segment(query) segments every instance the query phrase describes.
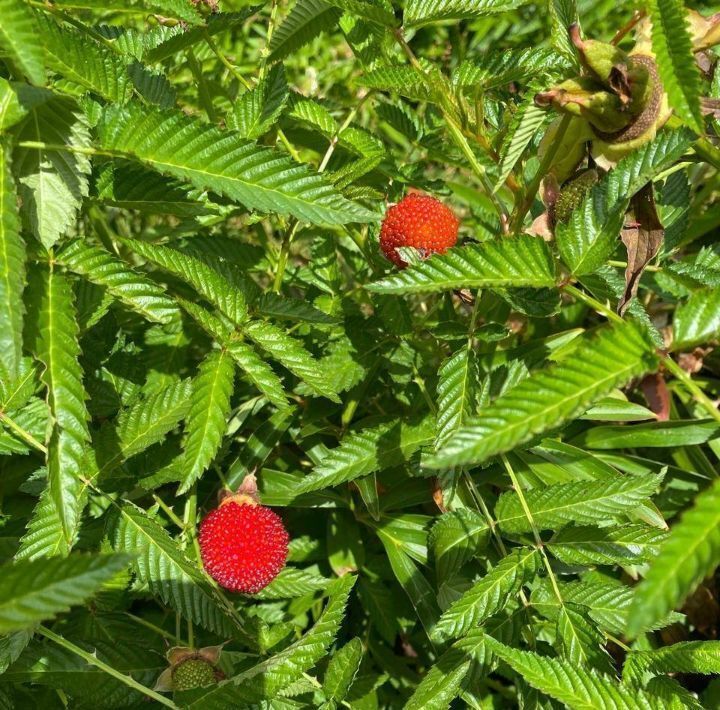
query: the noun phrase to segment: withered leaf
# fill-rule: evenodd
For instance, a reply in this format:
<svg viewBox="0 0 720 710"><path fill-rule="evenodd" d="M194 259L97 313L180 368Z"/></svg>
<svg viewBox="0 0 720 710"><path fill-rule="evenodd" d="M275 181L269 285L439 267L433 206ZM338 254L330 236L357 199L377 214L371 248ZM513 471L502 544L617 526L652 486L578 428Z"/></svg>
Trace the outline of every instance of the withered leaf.
<svg viewBox="0 0 720 710"><path fill-rule="evenodd" d="M664 229L657 214L654 198L652 183L648 183L632 198L628 226L621 231L621 238L627 249L627 266L625 272L625 288L623 294L618 303L618 314L623 315L627 309L632 298L636 295L640 278L646 266L657 253L663 241L664 235Z"/></svg>

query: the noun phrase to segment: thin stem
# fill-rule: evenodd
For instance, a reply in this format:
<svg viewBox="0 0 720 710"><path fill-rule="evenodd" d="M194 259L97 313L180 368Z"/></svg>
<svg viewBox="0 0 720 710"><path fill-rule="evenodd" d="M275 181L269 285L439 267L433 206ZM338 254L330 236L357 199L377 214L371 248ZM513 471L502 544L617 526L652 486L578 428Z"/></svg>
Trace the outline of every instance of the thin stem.
<svg viewBox="0 0 720 710"><path fill-rule="evenodd" d="M360 99L349 113L342 125L335 132L318 168L318 172L322 173L325 169L335 149L341 135L350 125L357 115L364 102L373 94L369 92Z"/></svg>
<svg viewBox="0 0 720 710"><path fill-rule="evenodd" d="M182 639L178 636L159 627L137 616L125 611L125 615L133 621L147 628L157 634L169 640L178 645L182 645Z"/></svg>
<svg viewBox="0 0 720 710"><path fill-rule="evenodd" d="M558 583L544 548L544 544L540 536L539 531L535 522L531 511L526 501L522 487L506 455L503 454L501 457L506 470L510 477L514 489L519 498L522 507L526 517L531 527L536 546L542 558L553 588L555 594L561 606L564 606L564 601L561 594Z"/></svg>
<svg viewBox="0 0 720 710"><path fill-rule="evenodd" d="M9 428L20 437L20 438L31 446L44 454L47 454L47 448L33 436L2 411L0 411L0 422L4 423Z"/></svg>
<svg viewBox="0 0 720 710"><path fill-rule="evenodd" d="M646 14L646 10L636 10L631 18L621 29L617 31L611 42L612 45L616 45L637 25L640 20L644 18Z"/></svg>
<svg viewBox="0 0 720 710"><path fill-rule="evenodd" d="M204 38L211 50L219 60L228 70L246 89L250 90L252 86L230 61L228 60L219 49L209 33L205 30Z"/></svg>
<svg viewBox="0 0 720 710"><path fill-rule="evenodd" d="M270 54L270 46L276 25L278 6L278 0L272 0L270 15L266 36L266 43L264 48L262 51L262 63L260 69L260 79L263 79L267 75L268 58Z"/></svg>
<svg viewBox="0 0 720 710"><path fill-rule="evenodd" d="M287 263L291 244L298 229L300 224L298 220L293 220L292 225L285 231L278 260L277 267L273 284L273 292L280 293Z"/></svg>
<svg viewBox="0 0 720 710"><path fill-rule="evenodd" d="M540 186L541 181L546 176L559 149L564 135L569 125L571 117L565 114L562 119L555 137L551 145L546 152L543 157L539 167L525 191L522 201L518 204L513 218L511 222L511 232L515 233L520 231L524 222L525 217L532 206Z"/></svg>
<svg viewBox="0 0 720 710"><path fill-rule="evenodd" d="M175 525L181 530L185 530L185 525L183 522L174 512L157 494L153 494L153 499L160 507Z"/></svg>
<svg viewBox="0 0 720 710"><path fill-rule="evenodd" d="M663 361L665 368L673 374L688 390L708 414L717 421L720 421L720 412L717 407L712 401L692 379L690 375L684 370L673 360L671 356L667 355Z"/></svg>
<svg viewBox="0 0 720 710"><path fill-rule="evenodd" d="M130 676L122 673L100 660L93 654L88 652L43 626L38 626L37 632L62 647L78 656L87 662L123 683L166 707L177 709L178 707L174 702L151 689L139 683Z"/></svg>
<svg viewBox="0 0 720 710"><path fill-rule="evenodd" d="M608 260L607 264L610 266L624 269L627 268L627 262L615 260ZM652 272L663 272L663 267L649 264L644 267L645 271Z"/></svg>
<svg viewBox="0 0 720 710"><path fill-rule="evenodd" d="M584 302L598 312L605 316L610 320L616 323L623 323L626 321L606 305L580 290L570 284L566 284L561 288L566 292L572 295L578 299Z"/></svg>

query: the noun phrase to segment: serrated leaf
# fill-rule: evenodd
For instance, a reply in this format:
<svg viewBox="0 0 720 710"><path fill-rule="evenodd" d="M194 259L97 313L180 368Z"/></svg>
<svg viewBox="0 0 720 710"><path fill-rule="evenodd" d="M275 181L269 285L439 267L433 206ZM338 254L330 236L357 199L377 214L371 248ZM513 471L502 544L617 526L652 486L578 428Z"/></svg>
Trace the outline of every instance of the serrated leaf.
<svg viewBox="0 0 720 710"><path fill-rule="evenodd" d="M49 16L41 16L38 20L45 50L48 69L58 73L67 79L110 101L123 102L128 99L132 88L125 64L119 55L86 35L69 27L62 27Z"/></svg>
<svg viewBox="0 0 720 710"><path fill-rule="evenodd" d="M635 636L665 616L688 596L706 576L720 564L720 482L716 480L713 485L699 494L693 505L675 525L652 563L644 579L637 587L628 621L628 635Z"/></svg>
<svg viewBox="0 0 720 710"><path fill-rule="evenodd" d="M460 86L476 87L478 85L488 89L504 86L514 82L526 84L540 73L560 73L572 67L567 59L555 50L541 47L532 48L512 49L500 52L494 51L463 61L453 75L453 83Z"/></svg>
<svg viewBox="0 0 720 710"><path fill-rule="evenodd" d="M357 674L363 655L363 645L360 638L355 637L334 654L329 663L323 681L323 692L327 700L338 703L344 700Z"/></svg>
<svg viewBox="0 0 720 710"><path fill-rule="evenodd" d="M405 7L404 20L405 26L419 26L437 21L456 20L481 17L500 13L515 9L525 4L529 0L408 0Z"/></svg>
<svg viewBox="0 0 720 710"><path fill-rule="evenodd" d="M688 348L715 340L720 336L720 287L711 289L702 289L691 294L687 300L676 308L673 320L673 336L672 347L676 350Z"/></svg>
<svg viewBox="0 0 720 710"><path fill-rule="evenodd" d="M298 219L312 223L340 224L371 221L376 218L373 213L339 194L320 173L316 173L307 165L295 163L290 157L273 149L259 146L232 131L224 131L177 111L154 109L129 104L126 108L112 107L106 109L98 128L103 148L134 158L162 173L187 180L197 188L213 190L251 209L294 216Z"/></svg>
<svg viewBox="0 0 720 710"><path fill-rule="evenodd" d="M201 364L197 375L192 382L192 391L187 419L182 468L183 477L177 494L185 493L202 474L212 461L220 446L226 429L234 380L235 369L232 358L225 350L212 352Z"/></svg>
<svg viewBox="0 0 720 710"><path fill-rule="evenodd" d="M490 533L488 525L484 518L478 513L468 508L463 508L455 511L448 512L439 517L430 531L429 541L434 554L436 571L439 585L447 579L486 546Z"/></svg>
<svg viewBox="0 0 720 710"><path fill-rule="evenodd" d="M19 376L22 353L22 337L24 308L22 298L25 282L25 244L20 233L20 223L15 186L10 170L9 148L4 140L0 140L0 350L3 354L3 365L6 372L12 380Z"/></svg>
<svg viewBox="0 0 720 710"><path fill-rule="evenodd" d="M271 699L313 667L324 655L337 634L344 615L344 610L356 578L347 574L333 583L329 590L330 596L324 611L312 629L301 638L279 653L236 675L211 687L186 707L197 710L223 710L228 707L238 705L241 701L256 702L262 699Z"/></svg>
<svg viewBox="0 0 720 710"><path fill-rule="evenodd" d="M511 390L480 411L470 424L460 429L426 464L438 468L481 462L496 454L507 451L539 434L557 427L581 413L616 387L654 368L657 362L653 347L646 341L641 330L631 322L602 329L592 337L584 336L582 342L570 355L559 362L532 374Z"/></svg>
<svg viewBox="0 0 720 710"><path fill-rule="evenodd" d="M645 673L656 675L661 673L716 674L720 673L720 641L691 641L676 643L659 649L630 651L627 655L623 667L623 678L631 682L640 680Z"/></svg>
<svg viewBox="0 0 720 710"><path fill-rule="evenodd" d="M269 59L273 61L281 59L293 53L311 41L324 31L334 29L342 13L338 8L323 0L297 0L290 13L273 34L269 48L270 52Z"/></svg>
<svg viewBox="0 0 720 710"><path fill-rule="evenodd" d="M192 286L205 298L235 323L243 323L247 314L247 305L244 292L218 271L200 259L170 247L133 240L123 240L128 247L162 269L180 278Z"/></svg>
<svg viewBox="0 0 720 710"><path fill-rule="evenodd" d="M542 239L525 235L452 248L443 254L435 255L367 287L370 291L391 294L422 293L465 288L550 287L555 285L555 268L549 248Z"/></svg>
<svg viewBox="0 0 720 710"><path fill-rule="evenodd" d="M615 528L575 527L569 526L557 532L547 544L547 549L557 558L567 564L591 565L596 564L610 565L614 564L627 565L637 564L651 559L656 552L666 533L651 527L639 525L631 525Z"/></svg>
<svg viewBox="0 0 720 710"><path fill-rule="evenodd" d="M227 344L227 350L247 377L268 399L272 404L281 409L288 409L289 403L284 391L282 382L278 376L272 369L260 356L251 345L237 341L233 341Z"/></svg>
<svg viewBox="0 0 720 710"><path fill-rule="evenodd" d="M81 604L95 593L103 583L127 566L130 557L126 555L101 555L95 556L75 554L65 558L26 560L2 565L0 577L0 635L33 626L68 610L73 606Z"/></svg>
<svg viewBox="0 0 720 710"><path fill-rule="evenodd" d="M297 490L299 494L337 485L377 471L404 464L419 449L432 441L434 423L430 417L418 423L398 422L387 423L348 434L338 447L330 451L314 469L312 473L303 479Z"/></svg>
<svg viewBox="0 0 720 710"><path fill-rule="evenodd" d="M529 86L527 94L513 116L509 125L500 150L500 158L499 171L495 184L494 192L500 190L534 136L547 118L547 111L535 105L534 100L535 89Z"/></svg>
<svg viewBox="0 0 720 710"><path fill-rule="evenodd" d="M339 399L332 384L327 379L319 366L317 361L303 346L300 342L275 325L265 321L253 321L246 325L243 330L246 335L281 364L306 383L316 394L337 402Z"/></svg>
<svg viewBox="0 0 720 710"><path fill-rule="evenodd" d="M475 411L479 386L479 376L477 358L474 350L468 345L464 345L441 364L438 373L437 398L437 417L436 448L438 448L460 428L468 422Z"/></svg>
<svg viewBox="0 0 720 710"><path fill-rule="evenodd" d="M109 473L124 461L162 440L168 432L174 428L187 412L190 404L191 384L189 380L176 380L163 387L149 387L147 391L141 391L117 417L113 424L107 423L102 427L96 447L100 475Z"/></svg>
<svg viewBox="0 0 720 710"><path fill-rule="evenodd" d="M276 121L283 110L289 98L289 93L283 66L277 63L269 72L255 87L240 95L236 101L228 118L228 126L236 131L244 138L255 139L266 133Z"/></svg>
<svg viewBox="0 0 720 710"><path fill-rule="evenodd" d="M551 529L561 527L571 522L580 523L599 522L631 512L658 489L661 479L653 474L636 476L617 475L592 481L581 481L527 490L524 494L527 505L531 512L535 523L541 529ZM495 510L495 515L502 529L507 532L528 532L532 530L532 525L526 516L520 497L513 491L501 495Z"/></svg>
<svg viewBox="0 0 720 710"><path fill-rule="evenodd" d="M658 174L670 166L686 152L694 137L688 129L662 130L654 140L625 157L598 183L591 189L579 207L573 211L569 222L557 226L556 237L561 256L573 274L579 275L591 273L604 264L617 245L623 218L631 197Z"/></svg>
<svg viewBox="0 0 720 710"><path fill-rule="evenodd" d="M45 84L44 52L38 29L34 12L24 0L0 0L0 15L3 19L0 29L0 45L10 56L13 61L24 74L36 85Z"/></svg>
<svg viewBox="0 0 720 710"><path fill-rule="evenodd" d="M82 369L79 363L80 349L78 341L79 328L76 321L72 288L66 277L58 271L54 264L40 268L33 273L31 289L38 301L32 303L32 321L37 324L37 332L33 334L32 350L45 369L41 377L47 389L47 399L52 425L47 442L48 494L54 508L59 526L56 553L67 554L75 541L80 523L80 517L85 504L81 476L86 475L85 460L86 451L90 438Z"/></svg>
<svg viewBox="0 0 720 710"><path fill-rule="evenodd" d="M32 232L46 248L52 247L73 225L82 199L88 195L88 183L87 176L90 171L90 160L82 151L90 148L90 137L86 120L73 101L58 96L54 97L34 107L18 131L13 161L13 170L17 180L19 194L24 204L24 210ZM47 145L67 147L67 150L43 147ZM36 147L23 146L23 142L34 143Z"/></svg>
<svg viewBox="0 0 720 710"><path fill-rule="evenodd" d="M491 616L504 608L520 590L525 583L533 577L539 568L539 558L536 550L528 548L518 548L504 558L481 579L477 582L445 611L438 622L435 631L438 638L454 638L465 635L471 628L480 624Z"/></svg>
<svg viewBox="0 0 720 710"><path fill-rule="evenodd" d="M647 710L651 708L661 709L660 703L652 701L651 697L643 691L635 689L631 690L619 684L609 676L590 669L584 669L555 658L546 657L535 653L511 648L488 636L485 640L487 647L496 655L505 662L528 683L550 697L563 703L574 710L595 710L599 708L612 707L618 710Z"/></svg>
<svg viewBox="0 0 720 710"><path fill-rule="evenodd" d="M228 638L241 631L241 623L236 614L226 603L198 568L188 560L167 532L139 508L126 502L119 509L109 532L111 542L115 551L134 555L133 566L140 579L147 584L152 593L171 606L185 618L218 635Z"/></svg>
<svg viewBox="0 0 720 710"><path fill-rule="evenodd" d="M174 301L166 295L165 290L128 266L118 258L103 248L83 240L77 239L66 244L57 254L57 260L76 273L80 274L91 282L104 287L117 299L152 322L167 323L177 319L180 312Z"/></svg>
<svg viewBox="0 0 720 710"><path fill-rule="evenodd" d="M668 95L670 107L676 111L686 124L699 134L703 134L704 128L700 104L701 89L700 84L700 75L695 60L692 42L688 31L687 12L683 0L652 0L649 4L649 16L652 23L652 46L663 86Z"/></svg>
<svg viewBox="0 0 720 710"><path fill-rule="evenodd" d="M564 603L559 607L556 625L556 634L563 657L573 664L591 668L601 672L610 674L614 673L613 665L610 657L604 648L605 639L585 612L582 607Z"/></svg>

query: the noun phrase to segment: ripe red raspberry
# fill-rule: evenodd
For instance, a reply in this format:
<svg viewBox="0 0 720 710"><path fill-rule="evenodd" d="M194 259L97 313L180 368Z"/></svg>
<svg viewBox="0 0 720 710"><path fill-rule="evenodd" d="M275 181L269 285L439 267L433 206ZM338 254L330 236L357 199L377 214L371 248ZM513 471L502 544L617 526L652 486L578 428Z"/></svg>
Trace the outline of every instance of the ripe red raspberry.
<svg viewBox="0 0 720 710"><path fill-rule="evenodd" d="M413 247L419 250L424 257L443 252L456 244L459 225L459 221L449 208L433 197L417 193L410 193L399 202L388 210L382 224L380 236L380 245L384 255L401 269L407 265L396 251L396 247Z"/></svg>
<svg viewBox="0 0 720 710"><path fill-rule="evenodd" d="M199 530L199 543L203 565L208 573L223 587L231 591L254 595L265 587L282 571L287 559L289 536L279 516L268 508L248 500L248 496L229 497L203 519Z"/></svg>

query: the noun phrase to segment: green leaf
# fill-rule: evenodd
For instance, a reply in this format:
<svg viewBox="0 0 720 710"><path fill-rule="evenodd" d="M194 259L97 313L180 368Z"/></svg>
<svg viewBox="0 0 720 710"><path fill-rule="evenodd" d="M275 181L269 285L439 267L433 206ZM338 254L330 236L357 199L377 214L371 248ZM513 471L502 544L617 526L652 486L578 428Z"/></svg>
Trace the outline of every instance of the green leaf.
<svg viewBox="0 0 720 710"><path fill-rule="evenodd" d="M688 446L701 444L720 437L720 425L715 419L698 419L661 422L652 422L628 426L599 426L589 429L573 440L573 444L587 448L602 450L618 449L628 447L664 448L674 446Z"/></svg>
<svg viewBox="0 0 720 710"><path fill-rule="evenodd" d="M508 451L542 433L558 427L587 409L590 405L629 380L653 369L658 362L653 347L647 343L641 330L630 322L601 329L592 337L583 336L582 341L571 354L559 362L532 374L508 392L480 411L470 424L460 429L427 463L431 467L440 468L481 462L499 453Z"/></svg>
<svg viewBox="0 0 720 710"><path fill-rule="evenodd" d="M60 25L48 16L41 16L39 20L46 56L48 69L60 74L69 80L110 101L123 102L129 98L132 88L125 64L119 55L86 34Z"/></svg>
<svg viewBox="0 0 720 710"><path fill-rule="evenodd" d="M390 294L421 293L465 288L550 287L555 285L555 268L549 247L542 239L524 235L453 248L405 269L367 287L371 291Z"/></svg>
<svg viewBox="0 0 720 710"><path fill-rule="evenodd" d="M131 156L162 173L187 180L197 188L212 190L253 210L289 215L314 224L340 224L373 221L377 217L365 208L344 198L322 175L314 172L308 165L294 163L291 158L273 149L258 146L232 131L224 131L179 112L130 105L124 108L114 107L106 109L99 126L100 141L105 149Z"/></svg>
<svg viewBox="0 0 720 710"><path fill-rule="evenodd" d="M44 53L44 46L39 33L34 12L24 0L0 0L0 15L3 19L0 29L0 47L4 49L20 70L36 85L41 85L45 83Z"/></svg>
<svg viewBox="0 0 720 710"><path fill-rule="evenodd" d="M438 448L460 428L468 422L475 411L479 386L479 374L476 354L470 345L464 345L450 357L443 362L438 371L437 400L437 423L436 448Z"/></svg>
<svg viewBox="0 0 720 710"><path fill-rule="evenodd" d="M581 481L531 489L525 492L524 496L535 523L541 529L552 529L571 523L587 523L600 522L631 512L654 493L662 480L654 474L636 476L615 475L592 481ZM495 515L502 529L507 532L528 532L532 530L532 525L525 514L520 497L514 492L508 492L501 495L495 510Z"/></svg>
<svg viewBox="0 0 720 710"><path fill-rule="evenodd" d="M640 525L630 525L616 528L567 527L557 532L547 544L547 548L556 558L569 565L617 564L624 565L633 565L649 560L656 552L666 533L651 527Z"/></svg>
<svg viewBox="0 0 720 710"><path fill-rule="evenodd" d="M431 530L429 540L434 553L436 571L439 585L446 580L486 546L489 538L489 529L486 521L479 513L467 508L462 508L455 511L444 513L433 526Z"/></svg>
<svg viewBox="0 0 720 710"><path fill-rule="evenodd" d="M231 606L210 583L196 565L190 562L167 532L139 508L129 503L125 503L120 507L109 532L111 543L115 551L135 555L133 566L141 581L147 584L152 593L171 606L189 621L223 637L228 638L241 631L242 623Z"/></svg>
<svg viewBox="0 0 720 710"><path fill-rule="evenodd" d="M606 640L587 615L582 607L568 604L562 604L558 611L556 626L556 636L562 655L572 664L590 668L610 674L614 673L613 662L604 647Z"/></svg>
<svg viewBox="0 0 720 710"><path fill-rule="evenodd" d="M73 291L67 278L51 263L49 267L38 268L32 275L30 290L38 300L32 303L32 322L37 324L37 332L33 334L32 349L45 368L41 378L47 389L47 398L52 424L47 443L48 494L57 517L58 533L56 554L67 554L75 542L85 501L81 494L83 487L80 477L88 473L85 464L86 451L90 439L82 369L79 363L80 349L78 341L79 330L75 315Z"/></svg>
<svg viewBox="0 0 720 710"><path fill-rule="evenodd" d="M675 524L643 580L637 587L628 621L627 633L634 637L665 616L687 598L702 580L720 564L720 481L716 480L713 485L699 494L692 507L684 513L679 522Z"/></svg>
<svg viewBox="0 0 720 710"><path fill-rule="evenodd" d="M228 126L236 131L244 138L255 139L267 132L277 120L284 108L289 98L289 93L283 66L279 63L271 68L268 74L253 88L240 95L236 101L228 118Z"/></svg>
<svg viewBox="0 0 720 710"><path fill-rule="evenodd" d="M127 567L130 557L123 555L86 555L74 554L65 558L26 560L3 565L0 569L0 635L33 626L68 610L73 606L81 604L90 597L107 581L119 571Z"/></svg>
<svg viewBox="0 0 720 710"><path fill-rule="evenodd" d="M244 292L218 271L200 259L169 247L133 240L124 240L125 244L133 251L162 269L182 279L194 288L205 298L235 323L243 323L247 314L247 305Z"/></svg>
<svg viewBox="0 0 720 710"><path fill-rule="evenodd" d="M419 26L437 21L456 20L482 17L500 13L515 9L526 4L529 0L408 0L405 7L404 22L405 26Z"/></svg>
<svg viewBox="0 0 720 710"><path fill-rule="evenodd" d="M238 341L234 341L227 344L227 350L246 376L269 401L280 409L286 409L289 405L281 380L271 368L250 345Z"/></svg>
<svg viewBox="0 0 720 710"><path fill-rule="evenodd" d="M322 0L297 0L290 13L273 34L269 48L270 52L269 59L273 61L282 59L295 52L323 32L334 29L337 25L341 12L338 8Z"/></svg>
<svg viewBox="0 0 720 710"><path fill-rule="evenodd" d="M230 412L230 401L233 390L235 368L231 356L225 351L217 351L210 353L200 366L199 371L192 383L192 392L186 426L186 434L182 467L183 476L178 494L185 493L199 478L212 461L220 447L227 425L227 418Z"/></svg>
<svg viewBox="0 0 720 710"><path fill-rule="evenodd" d="M575 710L596 710L600 708L612 707L618 710L646 710L650 708L661 708L645 691L623 687L609 676L590 669L585 669L556 658L545 657L532 652L518 650L505 645L488 636L484 642L492 652L505 662L529 684L543 693Z"/></svg>
<svg viewBox="0 0 720 710"><path fill-rule="evenodd" d="M700 75L695 59L692 42L688 29L687 12L683 0L652 0L649 4L649 16L652 23L652 46L663 87L667 93L670 106L686 124L699 134L703 135L704 127L700 104L701 89L700 82Z"/></svg>
<svg viewBox="0 0 720 710"><path fill-rule="evenodd" d="M534 98L538 85L534 85L528 88L526 96L513 115L509 125L500 150L500 158L499 171L495 184L494 192L499 191L521 157L523 153L547 118L547 111L535 105Z"/></svg>
<svg viewBox="0 0 720 710"><path fill-rule="evenodd" d="M377 527L378 535L385 549L390 566L396 579L407 595L426 633L431 636L439 615L435 592L412 558L405 550L401 540L395 536L395 532L390 525Z"/></svg>
<svg viewBox="0 0 720 710"><path fill-rule="evenodd" d="M76 273L81 275L93 283L107 288L108 292L127 306L152 322L161 323L168 323L178 318L180 312L176 304L166 293L164 289L130 267L102 247L77 239L66 244L57 254L57 260Z"/></svg>
<svg viewBox="0 0 720 710"><path fill-rule="evenodd" d="M9 150L5 141L0 140L0 350L3 354L3 365L8 375L13 379L19 376L22 353L23 307L22 297L25 284L25 244L20 233L20 221L17 206L17 197L14 182L10 171Z"/></svg>
<svg viewBox="0 0 720 710"><path fill-rule="evenodd" d="M323 693L328 701L339 703L344 700L357 674L363 655L363 645L360 638L355 637L333 655L328 665L323 681Z"/></svg>
<svg viewBox="0 0 720 710"><path fill-rule="evenodd" d="M163 387L148 387L148 391L141 391L117 417L114 424L107 423L102 427L96 448L100 475L109 473L124 461L162 440L168 432L172 430L186 414L190 405L190 399L192 388L190 380L174 380Z"/></svg>
<svg viewBox="0 0 720 710"><path fill-rule="evenodd" d="M186 707L196 710L224 710L229 707L235 707L242 701L257 702L261 699L269 700L276 696L314 666L326 653L338 632L343 619L345 607L356 578L349 574L331 583L329 590L329 600L321 616L309 632L279 653L238 674L207 689L205 693L196 698Z"/></svg>
<svg viewBox="0 0 720 710"><path fill-rule="evenodd" d="M537 77L538 73L557 73L570 68L569 61L555 50L541 47L527 48L488 52L462 62L453 75L453 83L463 87L475 87L480 86L486 89L496 88L515 82L522 85Z"/></svg>
<svg viewBox="0 0 720 710"><path fill-rule="evenodd" d="M525 583L534 577L539 568L539 558L536 550L528 548L518 548L505 557L480 580L449 607L442 615L435 629L436 636L443 639L454 638L467 634L470 629L480 624L491 616L504 608L520 590Z"/></svg>
<svg viewBox="0 0 720 710"><path fill-rule="evenodd" d="M689 349L697 345L717 340L720 335L720 287L711 289L702 289L691 294L685 302L678 305L673 318L673 335L672 348L676 350Z"/></svg>
<svg viewBox="0 0 720 710"><path fill-rule="evenodd" d="M556 228L556 237L560 253L565 263L575 275L589 274L602 266L616 247L625 212L632 196L657 175L669 167L686 152L694 138L689 129L662 130L654 140L625 157L601 180L592 188L578 208L573 211L570 220Z"/></svg>
<svg viewBox="0 0 720 710"><path fill-rule="evenodd" d="M690 641L677 643L658 649L643 651L631 651L627 654L623 668L623 677L627 682L640 681L646 672L655 675L663 673L716 674L720 673L720 641Z"/></svg>
<svg viewBox="0 0 720 710"><path fill-rule="evenodd" d="M317 361L303 346L299 341L289 335L282 329L266 321L253 321L244 327L243 332L258 345L309 386L313 392L320 396L325 397L335 402L340 401L334 388L319 366Z"/></svg>
<svg viewBox="0 0 720 710"><path fill-rule="evenodd" d="M387 0L326 0L331 4L343 10L352 15L362 18L371 22L375 22L388 27L394 27L399 24L394 15L392 4Z"/></svg>
<svg viewBox="0 0 720 710"><path fill-rule="evenodd" d="M90 171L90 161L84 151L90 148L90 136L86 120L73 101L59 97L54 97L34 107L19 129L12 167L18 183L18 189L31 230L47 249L51 247L73 226L82 200L88 193L88 175ZM46 145L66 147L68 150L40 147ZM25 141L39 147L22 146Z"/></svg>
<svg viewBox="0 0 720 710"><path fill-rule="evenodd" d="M404 464L418 450L432 441L434 423L430 417L418 423L398 422L387 423L348 434L338 447L328 453L298 487L297 495L337 485L382 470Z"/></svg>

